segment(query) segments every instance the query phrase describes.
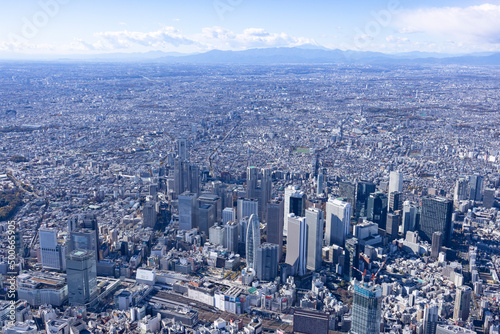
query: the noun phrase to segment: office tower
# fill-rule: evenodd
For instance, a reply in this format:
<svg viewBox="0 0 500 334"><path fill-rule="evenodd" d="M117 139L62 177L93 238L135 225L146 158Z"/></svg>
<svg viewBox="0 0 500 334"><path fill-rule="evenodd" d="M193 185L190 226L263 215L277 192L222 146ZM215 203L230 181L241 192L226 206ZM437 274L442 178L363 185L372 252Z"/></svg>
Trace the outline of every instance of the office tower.
<svg viewBox="0 0 500 334"><path fill-rule="evenodd" d="M189 165L189 171L187 184L185 190L198 195L200 194L200 183L201 179L200 174L200 170L198 166L193 165Z"/></svg>
<svg viewBox="0 0 500 334"><path fill-rule="evenodd" d="M403 208L403 194L400 192L395 191L395 192L390 193L389 198L389 212L393 212L398 210L402 210Z"/></svg>
<svg viewBox="0 0 500 334"><path fill-rule="evenodd" d="M436 334L436 328L438 320L438 306L436 305L432 305L426 304L424 308L423 323L423 334Z"/></svg>
<svg viewBox="0 0 500 334"><path fill-rule="evenodd" d="M42 266L45 269L64 270L64 266L65 260L63 256L65 256L64 252L65 248L58 244L57 237L57 230L52 228L39 228L39 235Z"/></svg>
<svg viewBox="0 0 500 334"><path fill-rule="evenodd" d="M469 199L475 201L482 201L482 197L483 185L484 180L483 176L478 175L474 175L470 177L470 194Z"/></svg>
<svg viewBox="0 0 500 334"><path fill-rule="evenodd" d="M468 197L468 185L469 183L467 178L460 177L456 182L454 192L454 201L459 201L466 200Z"/></svg>
<svg viewBox="0 0 500 334"><path fill-rule="evenodd" d="M200 233L204 232L207 237L209 234L209 229L215 224L216 218L216 208L214 205L210 204L201 204L200 202L200 206L198 209L198 228Z"/></svg>
<svg viewBox="0 0 500 334"><path fill-rule="evenodd" d="M326 204L326 217L325 240L326 245L329 246L333 244L343 247L344 245L346 236L349 234L350 222L350 218L352 214L352 209L350 204L340 199L330 199Z"/></svg>
<svg viewBox="0 0 500 334"><path fill-rule="evenodd" d="M302 217L305 215L306 195L296 187L292 186L288 186L285 190L284 207L284 222L283 235L287 236L288 224L288 217L291 212L297 216Z"/></svg>
<svg viewBox="0 0 500 334"><path fill-rule="evenodd" d="M495 198L495 189L486 189L484 190L483 199L483 206L486 208L491 208L494 206Z"/></svg>
<svg viewBox="0 0 500 334"><path fill-rule="evenodd" d="M406 232L410 231L414 231L416 228L417 212L417 208L408 201L405 201L403 205L403 218L402 216L403 224L403 236L406 236Z"/></svg>
<svg viewBox="0 0 500 334"><path fill-rule="evenodd" d="M388 204L388 200L386 195L380 192L376 192L369 195L367 203L367 218L378 225L380 229L386 229L386 220Z"/></svg>
<svg viewBox="0 0 500 334"><path fill-rule="evenodd" d="M270 243L264 243L257 248L255 266L256 275L259 280L264 281L273 281L277 277L278 273L278 245Z"/></svg>
<svg viewBox="0 0 500 334"><path fill-rule="evenodd" d="M247 247L246 246L246 238L247 230L249 219L249 217L245 217L238 221L239 239L239 241L243 243L244 244L243 248Z"/></svg>
<svg viewBox="0 0 500 334"><path fill-rule="evenodd" d="M69 242L68 253L77 250L84 250L91 251L96 257L96 262L98 259L96 252L98 249L98 242L96 239L96 235L93 230L79 228L81 229L72 230L69 235Z"/></svg>
<svg viewBox="0 0 500 334"><path fill-rule="evenodd" d="M267 204L272 198L272 181L271 170L267 168L262 169L261 192L259 200L259 211L260 209L259 217L263 217L263 219L267 219L267 208L268 210Z"/></svg>
<svg viewBox="0 0 500 334"><path fill-rule="evenodd" d="M376 334L380 333L381 315L382 289L378 286L371 286L355 283L354 287L352 316L351 333L356 334Z"/></svg>
<svg viewBox="0 0 500 334"><path fill-rule="evenodd" d="M200 171L198 166L191 165L187 162L180 159L179 157L174 160L174 190L177 195L181 194L187 191L192 193L199 194L200 190Z"/></svg>
<svg viewBox="0 0 500 334"><path fill-rule="evenodd" d="M375 192L376 187L373 183L366 181L358 181L356 185L356 194L355 217L356 219L360 217L366 217L367 215L366 209L367 205L368 198L370 194Z"/></svg>
<svg viewBox="0 0 500 334"><path fill-rule="evenodd" d="M177 139L176 142L176 153L178 157L181 161L185 161L189 160L188 144L186 139Z"/></svg>
<svg viewBox="0 0 500 334"><path fill-rule="evenodd" d="M84 214L80 215L74 215L69 219L68 226L68 231L70 235L70 244L68 248L68 252L77 249L75 248L71 248L72 243L71 240L71 232L80 232L84 230L93 234L93 237L86 237L87 239L87 247L93 247L92 249L86 248L87 249L93 250L97 261L100 261L99 254L100 247L99 238L99 228L96 216L93 214Z"/></svg>
<svg viewBox="0 0 500 334"><path fill-rule="evenodd" d="M249 221L246 233L246 246L245 250L246 256L247 267L250 268L256 269L256 254L257 250L261 244L260 223L257 215L253 214L249 217Z"/></svg>
<svg viewBox="0 0 500 334"><path fill-rule="evenodd" d="M234 221L230 221L224 225L225 231L224 237L225 235L224 247L230 252L238 253L238 244L239 228L238 223Z"/></svg>
<svg viewBox="0 0 500 334"><path fill-rule="evenodd" d="M393 213L387 213L386 231L387 235L391 236L392 239L397 239L399 235L399 227L401 219L401 211L397 210L399 211L397 211Z"/></svg>
<svg viewBox="0 0 500 334"><path fill-rule="evenodd" d="M176 158L174 161L174 190L176 195L182 194L185 190L183 176L183 162L180 158Z"/></svg>
<svg viewBox="0 0 500 334"><path fill-rule="evenodd" d="M435 197L424 197L422 200L421 216L420 221L420 235L422 239L428 242L432 242L432 236L434 232L438 231L442 233L443 245L448 246L451 239L453 230L452 227L452 215L453 205L452 201L445 198Z"/></svg>
<svg viewBox="0 0 500 334"><path fill-rule="evenodd" d="M276 244L279 246L278 251L278 256L279 262L282 258L283 238L284 206L284 202L281 200L277 200L267 203L267 220L266 218L267 226L267 242Z"/></svg>
<svg viewBox="0 0 500 334"><path fill-rule="evenodd" d="M345 258L344 271L343 269L344 275L348 276L349 280L352 280L354 278L360 278L357 271L353 268L359 269L359 258L360 246L357 238L351 238L346 240L345 245Z"/></svg>
<svg viewBox="0 0 500 334"><path fill-rule="evenodd" d="M305 210L306 226L307 244L307 248L306 252L307 256L306 267L308 270L317 271L321 268L321 264L322 260L321 254L323 242L323 212L319 209L315 208L311 208Z"/></svg>
<svg viewBox="0 0 500 334"><path fill-rule="evenodd" d="M472 295L472 291L470 287L466 286L462 286L456 289L456 294L455 303L453 317L454 320L458 320L467 321L469 315L470 307L470 303Z"/></svg>
<svg viewBox="0 0 500 334"><path fill-rule="evenodd" d="M244 217L249 217L253 214L257 215L258 217L258 201L256 200L239 198L237 202L237 218L240 222Z"/></svg>
<svg viewBox="0 0 500 334"><path fill-rule="evenodd" d="M220 197L218 195L209 193L202 193L198 198L198 204L200 207L205 204L212 205L214 206L215 210L215 221L219 222L222 221L222 201Z"/></svg>
<svg viewBox="0 0 500 334"><path fill-rule="evenodd" d="M391 171L390 173L389 186L389 195L393 192L398 192L402 193L403 191L403 175L401 172L395 171Z"/></svg>
<svg viewBox="0 0 500 334"><path fill-rule="evenodd" d="M306 226L306 222L304 217L299 217L292 213L290 213L288 217L289 227L289 232L287 238L287 247L286 258L285 262L294 268L294 273L300 276L305 275L306 271L306 249L307 243Z"/></svg>
<svg viewBox="0 0 500 334"><path fill-rule="evenodd" d="M437 259L439 255L440 249L441 251L442 241L442 232L437 231L435 232L434 232L432 236L431 255L432 258Z"/></svg>
<svg viewBox="0 0 500 334"><path fill-rule="evenodd" d="M223 210L222 215L222 220L223 224L225 224L231 221L235 221L236 219L236 212L234 208L230 207L227 207Z"/></svg>
<svg viewBox="0 0 500 334"><path fill-rule="evenodd" d="M322 172L317 176L317 186L316 195L319 196L322 194L323 194L324 189L323 184L324 186L324 176Z"/></svg>
<svg viewBox="0 0 500 334"><path fill-rule="evenodd" d="M250 167L247 167L246 182L247 188L247 198L250 199L258 199L257 193L258 177L258 172L259 174L258 168L252 166L248 166Z"/></svg>
<svg viewBox="0 0 500 334"><path fill-rule="evenodd" d="M219 245L224 246L225 236L225 231L226 233L225 227L221 225L215 224L215 225L209 228L209 242L215 245Z"/></svg>
<svg viewBox="0 0 500 334"><path fill-rule="evenodd" d="M198 218L197 210L198 210L196 198L196 194L187 192L186 192L178 197L179 225L179 230L189 230L198 227L197 216Z"/></svg>
<svg viewBox="0 0 500 334"><path fill-rule="evenodd" d="M340 181L339 184L339 197L350 204L352 210L352 214L354 214L355 207L356 201L356 186L355 184L348 181Z"/></svg>
<svg viewBox="0 0 500 334"><path fill-rule="evenodd" d="M93 301L97 295L96 261L94 251L82 250L78 249L71 252L66 259L66 269L69 301L70 305L85 305Z"/></svg>
<svg viewBox="0 0 500 334"><path fill-rule="evenodd" d="M143 207L143 227L148 227L152 228L156 225L157 217L156 209L154 201L146 201Z"/></svg>

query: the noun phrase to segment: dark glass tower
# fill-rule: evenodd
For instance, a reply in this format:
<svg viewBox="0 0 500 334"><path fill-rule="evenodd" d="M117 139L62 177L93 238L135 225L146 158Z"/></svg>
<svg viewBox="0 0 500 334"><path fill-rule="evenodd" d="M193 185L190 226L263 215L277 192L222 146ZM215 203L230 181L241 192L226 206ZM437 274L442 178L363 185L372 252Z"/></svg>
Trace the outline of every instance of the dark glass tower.
<svg viewBox="0 0 500 334"><path fill-rule="evenodd" d="M420 235L422 239L430 243L432 242L432 237L434 232L442 232L443 245L448 246L452 236L452 220L453 202L449 199L437 197L426 197L422 199L422 204L420 222Z"/></svg>

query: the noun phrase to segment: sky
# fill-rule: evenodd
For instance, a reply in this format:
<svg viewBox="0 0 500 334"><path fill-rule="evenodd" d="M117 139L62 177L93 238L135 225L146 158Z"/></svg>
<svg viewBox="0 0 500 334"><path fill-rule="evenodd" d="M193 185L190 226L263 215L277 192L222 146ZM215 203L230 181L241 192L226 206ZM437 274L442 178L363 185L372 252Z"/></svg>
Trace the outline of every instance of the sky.
<svg viewBox="0 0 500 334"><path fill-rule="evenodd" d="M312 2L292 0L89 0L0 0L3 9L0 13L0 57L23 55L56 55L145 52L154 51L192 53L206 52L213 49L228 50L240 50L269 47L291 47L310 44L333 49L383 52L390 53L418 51L457 54L477 52L500 52L500 0L479 1L467 0L353 0L320 0Z"/></svg>

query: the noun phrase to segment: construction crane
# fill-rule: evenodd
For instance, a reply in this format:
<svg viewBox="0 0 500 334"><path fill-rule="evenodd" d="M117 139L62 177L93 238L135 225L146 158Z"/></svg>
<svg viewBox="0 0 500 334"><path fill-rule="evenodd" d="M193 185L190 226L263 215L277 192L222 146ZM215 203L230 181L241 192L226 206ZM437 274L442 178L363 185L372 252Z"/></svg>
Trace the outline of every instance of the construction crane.
<svg viewBox="0 0 500 334"><path fill-rule="evenodd" d="M386 259L382 264L378 270L375 274L372 274L371 279L373 281L375 281L376 278L384 266L387 261Z"/></svg>
<svg viewBox="0 0 500 334"><path fill-rule="evenodd" d="M358 269L353 266L350 267L352 268L358 272L362 275L362 280L360 281L364 282L364 278L366 275L366 269L362 272Z"/></svg>

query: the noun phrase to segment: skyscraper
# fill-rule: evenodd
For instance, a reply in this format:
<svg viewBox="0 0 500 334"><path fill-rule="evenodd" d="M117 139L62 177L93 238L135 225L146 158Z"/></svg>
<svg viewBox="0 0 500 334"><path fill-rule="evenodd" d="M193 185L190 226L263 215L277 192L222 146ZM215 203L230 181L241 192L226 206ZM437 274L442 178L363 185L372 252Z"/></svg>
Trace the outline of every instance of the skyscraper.
<svg viewBox="0 0 500 334"><path fill-rule="evenodd" d="M261 192L259 202L259 210L260 208L259 216L263 218L263 219L267 219L267 210L268 208L267 204L272 198L272 181L271 170L267 168L262 169Z"/></svg>
<svg viewBox="0 0 500 334"><path fill-rule="evenodd" d="M250 167L247 167L246 177L247 189L247 198L250 199L258 199L257 189L258 181L258 168L252 166L248 166Z"/></svg>
<svg viewBox="0 0 500 334"><path fill-rule="evenodd" d="M64 252L64 248L60 245L58 245L57 236L57 230L53 228L40 228L39 231L40 248L41 254L42 266L44 269L48 269L63 270L64 265L63 256L65 256Z"/></svg>
<svg viewBox="0 0 500 334"><path fill-rule="evenodd" d="M189 158L188 143L186 139L177 139L176 142L176 152L178 157L183 161L187 161Z"/></svg>
<svg viewBox="0 0 500 334"><path fill-rule="evenodd" d="M216 208L214 205L210 204L205 204L199 203L200 205L198 209L198 228L200 233L203 232L208 236L209 234L209 229L215 224L216 220Z"/></svg>
<svg viewBox="0 0 500 334"><path fill-rule="evenodd" d="M322 256L323 234L323 213L320 209L314 208L310 208L305 211L306 224L307 246L307 257L306 268L309 270L316 271L321 268Z"/></svg>
<svg viewBox="0 0 500 334"><path fill-rule="evenodd" d="M350 204L340 199L330 199L326 204L326 218L325 241L326 245L329 246L333 244L343 247L344 245L346 236L349 234L350 222L350 218L352 214L352 209Z"/></svg>
<svg viewBox="0 0 500 334"><path fill-rule="evenodd" d="M356 201L356 186L355 184L348 181L340 181L339 184L339 197L342 198L351 205L352 210L352 214L354 214L355 207Z"/></svg>
<svg viewBox="0 0 500 334"><path fill-rule="evenodd" d="M157 217L155 202L151 200L144 202L143 211L143 227L148 227L152 228L156 225Z"/></svg>
<svg viewBox="0 0 500 334"><path fill-rule="evenodd" d="M456 181L454 192L454 201L458 202L459 201L466 200L468 197L468 186L469 182L468 182L467 178L461 177Z"/></svg>
<svg viewBox="0 0 500 334"><path fill-rule="evenodd" d="M454 320L458 320L467 321L469 316L470 308L470 303L472 295L472 291L470 287L466 286L461 287L457 288L455 302L453 317Z"/></svg>
<svg viewBox="0 0 500 334"><path fill-rule="evenodd" d="M277 277L278 273L278 245L270 243L264 243L257 248L255 269L256 273L258 279L262 281L273 281Z"/></svg>
<svg viewBox="0 0 500 334"><path fill-rule="evenodd" d="M96 262L98 259L96 254L98 242L95 235L94 231L87 229L83 229L82 228L71 231L69 235L69 246L68 251L71 252L77 250L84 250L91 251L94 256L96 256Z"/></svg>
<svg viewBox="0 0 500 334"><path fill-rule="evenodd" d="M367 217L366 209L368 198L370 194L375 192L376 187L373 183L366 181L358 181L356 185L356 193L355 218L363 217Z"/></svg>
<svg viewBox="0 0 500 334"><path fill-rule="evenodd" d="M428 242L431 242L433 233L438 231L442 233L443 243L446 246L451 239L452 235L452 215L453 205L452 201L445 198L435 197L426 197L422 199L422 209L420 223L420 235L422 239Z"/></svg>
<svg viewBox="0 0 500 334"><path fill-rule="evenodd" d="M256 269L256 262L257 250L261 243L260 227L260 223L257 215L253 213L250 217L247 229L246 236L246 250L245 248L247 267L251 268Z"/></svg>
<svg viewBox="0 0 500 334"><path fill-rule="evenodd" d="M423 323L423 334L436 334L436 330L438 319L438 306L436 305L432 305L426 304L424 308Z"/></svg>
<svg viewBox="0 0 500 334"><path fill-rule="evenodd" d="M70 234L70 243L69 252L78 248L71 248L72 244L71 237L71 232L80 232L83 230L89 231L94 235L87 240L88 245L92 244L92 249L86 247L85 249L93 250L96 257L96 261L100 261L99 252L100 248L99 237L99 228L97 219L94 214L84 214L80 215L75 215L70 218L68 225L68 231ZM89 240L96 240L92 241Z"/></svg>
<svg viewBox="0 0 500 334"><path fill-rule="evenodd" d="M356 334L376 334L380 333L381 314L382 290L379 286L369 286L356 283L354 287L351 333Z"/></svg>
<svg viewBox="0 0 500 334"><path fill-rule="evenodd" d="M237 202L237 217L238 221L242 221L241 220L246 217L250 217L253 213L254 214L258 216L258 201L253 199L249 199L239 198Z"/></svg>
<svg viewBox="0 0 500 334"><path fill-rule="evenodd" d="M230 207L226 207L222 212L222 220L223 224L226 224L228 222L237 220L236 219L236 213L234 208Z"/></svg>
<svg viewBox="0 0 500 334"><path fill-rule="evenodd" d="M435 232L434 232L432 236L431 255L432 258L436 259L438 258L442 243L442 232L437 231Z"/></svg>
<svg viewBox="0 0 500 334"><path fill-rule="evenodd" d="M306 271L306 246L307 242L306 233L306 222L304 217L298 217L294 214L290 213L288 217L289 227L289 233L287 239L287 249L286 258L285 262L294 268L294 273L300 276L305 275Z"/></svg>
<svg viewBox="0 0 500 334"><path fill-rule="evenodd" d="M393 192L391 192L389 196L389 212L393 212L398 210L402 210L403 206L403 195L401 192L395 191Z"/></svg>
<svg viewBox="0 0 500 334"><path fill-rule="evenodd" d="M196 194L187 192L186 192L178 197L179 225L179 230L189 230L198 227L197 216L197 207Z"/></svg>
<svg viewBox="0 0 500 334"><path fill-rule="evenodd" d="M96 261L94 253L92 251L84 250L75 250L69 254L66 261L67 265L66 271L67 275L68 295L70 305L85 305L93 301L97 295Z"/></svg>
<svg viewBox="0 0 500 334"><path fill-rule="evenodd" d="M388 205L388 200L386 195L380 192L376 192L369 195L367 203L367 216L368 220L372 221L378 225L380 229L386 229L386 220Z"/></svg>
<svg viewBox="0 0 500 334"><path fill-rule="evenodd" d="M483 206L486 208L492 208L495 202L495 189L484 189L483 200Z"/></svg>
<svg viewBox="0 0 500 334"><path fill-rule="evenodd" d="M239 228L238 223L234 221L230 221L224 225L225 231L225 236L224 247L228 249L229 253L230 252L238 253L238 244Z"/></svg>
<svg viewBox="0 0 500 334"><path fill-rule="evenodd" d="M470 187L470 194L469 199L471 200L478 201L482 201L482 197L483 187L484 177L480 175L474 175L470 177L470 183L469 181Z"/></svg>
<svg viewBox="0 0 500 334"><path fill-rule="evenodd" d="M402 218L403 230L403 236L406 236L406 232L411 231L415 231L416 226L417 214L417 208L408 201L405 201L403 205L403 214Z"/></svg>
<svg viewBox="0 0 500 334"><path fill-rule="evenodd" d="M398 192L402 193L403 189L403 175L401 172L395 171L391 171L390 173L389 186L389 195L393 192Z"/></svg>
<svg viewBox="0 0 500 334"><path fill-rule="evenodd" d="M360 246L357 238L351 238L346 240L345 245L345 261L344 268L343 272L350 280L354 278L358 277L358 272L353 268L359 269L359 258Z"/></svg>
<svg viewBox="0 0 500 334"><path fill-rule="evenodd" d="M397 211L393 213L387 213L386 233L391 236L392 240L398 238L399 233L399 229L401 218L401 211L397 210L399 211Z"/></svg>
<svg viewBox="0 0 500 334"><path fill-rule="evenodd" d="M283 235L287 236L288 226L288 217L290 213L292 213L300 217L304 217L305 213L306 196L304 192L300 191L297 187L292 186L288 186L285 190L284 213L284 222Z"/></svg>
<svg viewBox="0 0 500 334"><path fill-rule="evenodd" d="M324 186L323 188L324 180L324 176L322 172L320 172L320 173L317 177L317 184L316 195L319 196L322 194L323 194Z"/></svg>
<svg viewBox="0 0 500 334"><path fill-rule="evenodd" d="M267 213L267 242L277 244L278 246L278 258L280 261L282 256L283 242L283 235L284 213L284 203L282 200L270 202L266 205L268 206Z"/></svg>

